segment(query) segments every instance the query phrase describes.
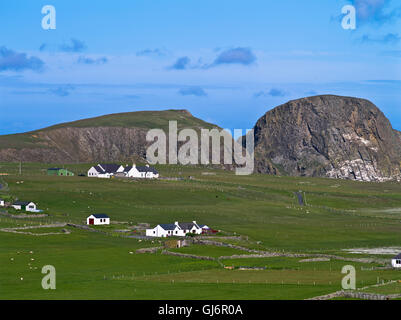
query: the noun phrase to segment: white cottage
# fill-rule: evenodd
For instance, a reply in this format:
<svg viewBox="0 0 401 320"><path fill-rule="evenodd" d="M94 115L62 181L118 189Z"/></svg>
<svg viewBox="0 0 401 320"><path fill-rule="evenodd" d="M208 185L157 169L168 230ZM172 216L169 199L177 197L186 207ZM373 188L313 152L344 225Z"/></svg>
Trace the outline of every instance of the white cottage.
<svg viewBox="0 0 401 320"><path fill-rule="evenodd" d="M398 256L393 257L391 261L392 267L397 268L401 268L401 253L397 255Z"/></svg>
<svg viewBox="0 0 401 320"><path fill-rule="evenodd" d="M0 206L3 207L5 206L5 201L2 199L0 199Z"/></svg>
<svg viewBox="0 0 401 320"><path fill-rule="evenodd" d="M146 229L146 236L153 237L163 237L174 236L178 236L179 228L174 224L160 224L155 227L156 228L150 229Z"/></svg>
<svg viewBox="0 0 401 320"><path fill-rule="evenodd" d="M17 201L12 204L12 207L17 210L24 210L30 212L39 212L39 210L37 210L37 207L35 203L27 201Z"/></svg>
<svg viewBox="0 0 401 320"><path fill-rule="evenodd" d="M145 178L152 179L160 177L158 172L155 168L148 166L150 165L142 166L137 166L134 164L131 166L127 166L124 170L125 175L126 173L126 177L133 178Z"/></svg>
<svg viewBox="0 0 401 320"><path fill-rule="evenodd" d="M201 234L203 230L194 220L192 223L182 223L176 222L173 224L158 224L155 228L146 230L146 236L153 237L161 237L178 236L183 237L188 233L197 234Z"/></svg>
<svg viewBox="0 0 401 320"><path fill-rule="evenodd" d="M106 178L110 178L115 174L124 172L124 168L122 165L112 164L99 164L96 166L92 167L88 170L87 177Z"/></svg>
<svg viewBox="0 0 401 320"><path fill-rule="evenodd" d="M109 225L110 223L110 219L108 215L104 214L93 214L88 217L87 218L87 225Z"/></svg>

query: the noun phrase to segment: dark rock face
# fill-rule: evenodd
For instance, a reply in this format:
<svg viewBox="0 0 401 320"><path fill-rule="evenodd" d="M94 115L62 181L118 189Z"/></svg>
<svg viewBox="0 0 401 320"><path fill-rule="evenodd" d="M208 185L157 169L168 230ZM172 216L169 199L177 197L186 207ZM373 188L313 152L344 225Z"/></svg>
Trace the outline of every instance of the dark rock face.
<svg viewBox="0 0 401 320"><path fill-rule="evenodd" d="M83 163L116 162L120 163L147 162L146 155L148 147L154 143L146 140L147 133L150 129L157 128L163 129L166 135L166 143L169 144L169 120L177 121L179 133L183 128L190 128L199 133L201 128L210 130L215 128L219 133L221 129L216 125L205 122L193 116L187 110L168 110L166 111L135 112L129 113L108 115L100 117L80 120L76 122L62 124L39 130L20 134L0 136L0 162L13 162L17 161L28 162L55 163ZM216 166L230 170L234 169L232 164L224 164L224 145L221 139L220 161ZM210 140L209 149L209 162L212 163L212 144ZM178 151L187 142L178 140L177 145ZM198 160L201 161L201 148L198 140ZM167 160L170 161L169 152L167 147Z"/></svg>
<svg viewBox="0 0 401 320"><path fill-rule="evenodd" d="M314 176L349 179L364 181L376 181L401 180L401 133L391 128L390 122L376 106L367 100L348 97L327 95L305 98L288 102L271 110L258 120L255 126L255 170L260 173L283 174L298 176Z"/></svg>
<svg viewBox="0 0 401 320"><path fill-rule="evenodd" d="M34 148L12 149L0 149L0 157L1 161L32 161L48 163L80 163L102 161L124 161L130 158L135 158L144 159L146 155L146 130L138 128L105 127L87 128L71 128L67 127L45 131L41 131L36 134L40 142Z"/></svg>

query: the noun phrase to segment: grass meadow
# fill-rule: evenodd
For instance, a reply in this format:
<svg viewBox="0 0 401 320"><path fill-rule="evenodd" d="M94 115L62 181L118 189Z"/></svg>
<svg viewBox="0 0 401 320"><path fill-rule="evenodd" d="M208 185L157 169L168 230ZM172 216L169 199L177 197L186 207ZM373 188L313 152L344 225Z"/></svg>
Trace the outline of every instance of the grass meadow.
<svg viewBox="0 0 401 320"><path fill-rule="evenodd" d="M373 257L369 254L350 254L342 249L366 248L401 247L401 185L397 183L368 183L318 178L286 177L263 175L237 176L232 172L205 167L163 166L157 167L163 177L177 177L183 180L161 180L147 181L75 177L55 177L46 175L46 168L56 166L52 164L23 163L20 175L18 163L0 163L0 179L0 197L33 201L49 216L42 218L14 218L0 214L0 228L13 228L65 222L84 224L87 216L93 213L107 213L118 224L97 228L99 232L90 232L71 227L39 228L27 230L39 235L30 235L0 232L0 299L304 299L336 291L341 288L342 266L352 264L357 272L357 286L362 287L384 281L401 279L400 271L389 269L368 269L382 265L374 263L361 263L334 260L321 262L300 262L301 258L276 257L217 260L221 256L248 253L241 250L224 247L195 245L170 251L212 257L216 260L201 260L165 255L160 252L143 254L135 253L138 248L162 246L161 239L147 240L126 237L115 230L129 228L140 223L157 224L178 221L196 221L222 231L221 235L243 237L236 239L221 238L221 241L259 250L292 253L320 253L340 255L344 257ZM44 276L40 271L44 265L52 265L56 268L57 290L44 290L40 284ZM92 164L64 165L77 174L86 172ZM221 265L232 266L265 267L265 270L226 270ZM298 206L294 193L300 191L304 194L307 206ZM61 232L63 228L72 233L52 235L40 235L44 231ZM401 293L399 286L393 285L388 291ZM374 257L390 259L388 255Z"/></svg>

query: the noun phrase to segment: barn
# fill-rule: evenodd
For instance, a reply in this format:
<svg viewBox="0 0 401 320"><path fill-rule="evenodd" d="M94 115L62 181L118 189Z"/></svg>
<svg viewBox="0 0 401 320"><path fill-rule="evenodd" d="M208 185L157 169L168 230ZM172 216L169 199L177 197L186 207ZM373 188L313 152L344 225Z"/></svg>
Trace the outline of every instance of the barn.
<svg viewBox="0 0 401 320"><path fill-rule="evenodd" d="M66 169L62 168L48 168L47 171L47 175L62 176L74 176L74 173Z"/></svg>
<svg viewBox="0 0 401 320"><path fill-rule="evenodd" d="M392 267L397 268L401 268L401 253L396 256L392 258L391 263Z"/></svg>
<svg viewBox="0 0 401 320"><path fill-rule="evenodd" d="M88 217L87 218L87 225L109 225L110 223L110 219L108 215L104 214L93 214Z"/></svg>

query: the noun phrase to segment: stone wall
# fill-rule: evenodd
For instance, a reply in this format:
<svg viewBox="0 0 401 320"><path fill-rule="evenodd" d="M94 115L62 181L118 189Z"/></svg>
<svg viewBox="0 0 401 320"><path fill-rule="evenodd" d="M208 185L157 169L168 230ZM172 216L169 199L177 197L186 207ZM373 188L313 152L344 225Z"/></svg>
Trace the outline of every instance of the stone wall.
<svg viewBox="0 0 401 320"><path fill-rule="evenodd" d="M215 260L217 259L207 256L200 256L188 254L185 254L164 250L163 249L162 254L169 255L177 256L179 257L190 258L202 260Z"/></svg>

